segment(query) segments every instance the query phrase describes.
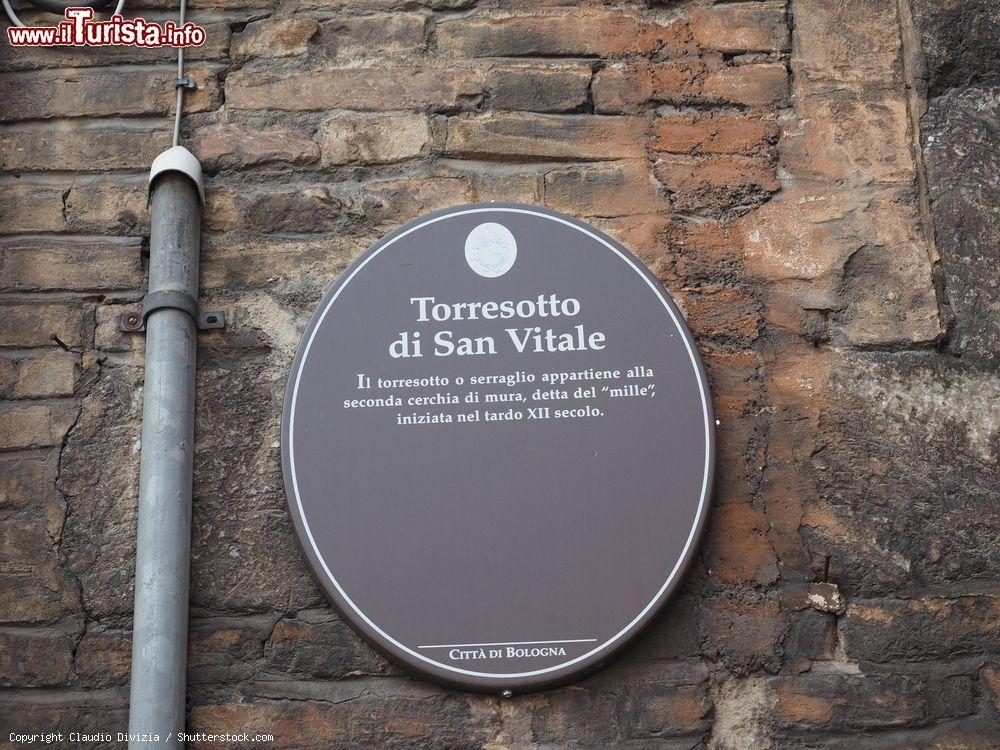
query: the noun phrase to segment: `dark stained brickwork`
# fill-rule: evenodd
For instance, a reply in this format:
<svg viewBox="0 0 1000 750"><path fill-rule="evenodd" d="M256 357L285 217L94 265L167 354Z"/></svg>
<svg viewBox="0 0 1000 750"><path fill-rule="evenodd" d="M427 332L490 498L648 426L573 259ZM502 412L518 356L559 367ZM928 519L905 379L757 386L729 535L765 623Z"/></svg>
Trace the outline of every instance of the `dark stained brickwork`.
<svg viewBox="0 0 1000 750"><path fill-rule="evenodd" d="M227 311L228 330L201 334L189 648L189 726L192 731L273 733L276 747L799 749L1000 747L1000 418L997 293L997 9L992 2L763 0L759 2L543 0L194 0L189 15L208 29L208 43L188 56L198 91L189 97L182 136L207 170L201 294L207 308ZM366 648L325 603L302 560L285 507L277 448L282 391L297 339L323 289L377 237L423 212L491 198L538 203L587 219L629 246L682 305L710 373L720 425L716 504L705 544L683 592L649 634L608 669L574 687L505 700L450 692L410 679ZM143 296L147 164L168 143L174 72L168 51L11 49L5 45L0 66L0 729L8 730L114 732L126 729L143 339L118 333L115 320ZM173 1L129 2L128 13L159 20L175 17ZM79 747L120 747L97 739Z"/></svg>

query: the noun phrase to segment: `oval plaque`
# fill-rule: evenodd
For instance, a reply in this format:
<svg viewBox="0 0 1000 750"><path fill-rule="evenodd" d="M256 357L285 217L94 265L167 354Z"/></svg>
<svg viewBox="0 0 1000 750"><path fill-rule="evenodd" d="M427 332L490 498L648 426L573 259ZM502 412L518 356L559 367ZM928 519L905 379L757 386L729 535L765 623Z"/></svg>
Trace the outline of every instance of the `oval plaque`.
<svg viewBox="0 0 1000 750"><path fill-rule="evenodd" d="M531 690L568 682L604 664L654 619L681 581L705 527L714 465L713 420L705 374L682 316L658 282L619 244L585 224L549 210L517 204L480 204L449 209L410 222L369 249L327 291L303 335L286 388L282 429L283 469L289 505L299 540L323 591L351 625L377 650L423 676L463 689L495 692Z"/></svg>

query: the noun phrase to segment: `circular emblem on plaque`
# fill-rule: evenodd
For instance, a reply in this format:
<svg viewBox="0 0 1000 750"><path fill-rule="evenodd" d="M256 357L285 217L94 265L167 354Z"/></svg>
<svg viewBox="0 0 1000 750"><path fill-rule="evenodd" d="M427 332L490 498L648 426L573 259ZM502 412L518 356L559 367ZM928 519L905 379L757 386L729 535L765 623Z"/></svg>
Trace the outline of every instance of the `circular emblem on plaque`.
<svg viewBox="0 0 1000 750"><path fill-rule="evenodd" d="M488 222L476 226L469 234L465 242L465 257L471 269L483 277L492 278L498 277L510 270L516 260L517 250L516 240L511 232L503 225L493 222Z"/></svg>
<svg viewBox="0 0 1000 750"><path fill-rule="evenodd" d="M705 373L679 311L656 279L618 243L582 222L542 208L512 204L480 204L449 209L417 219L379 241L341 275L325 294L304 333L286 387L282 427L283 470L291 517L308 562L326 595L352 627L380 652L420 675L464 690L521 692L567 683L608 662L663 610L694 556L707 519L714 463L713 419Z"/></svg>

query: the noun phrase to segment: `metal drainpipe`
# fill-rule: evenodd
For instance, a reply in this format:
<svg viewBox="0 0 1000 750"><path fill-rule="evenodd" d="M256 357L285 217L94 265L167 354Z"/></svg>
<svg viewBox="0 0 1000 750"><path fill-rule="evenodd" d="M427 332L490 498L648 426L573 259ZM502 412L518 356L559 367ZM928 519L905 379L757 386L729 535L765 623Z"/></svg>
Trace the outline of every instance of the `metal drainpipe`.
<svg viewBox="0 0 1000 750"><path fill-rule="evenodd" d="M143 424L142 429L129 724L129 748L182 748L178 735L185 727L186 666L195 398L201 203L201 169L193 154L177 145L157 157L151 171L151 222L149 275L149 293L142 307L146 328L146 347ZM142 741L142 734L160 736L157 742Z"/></svg>

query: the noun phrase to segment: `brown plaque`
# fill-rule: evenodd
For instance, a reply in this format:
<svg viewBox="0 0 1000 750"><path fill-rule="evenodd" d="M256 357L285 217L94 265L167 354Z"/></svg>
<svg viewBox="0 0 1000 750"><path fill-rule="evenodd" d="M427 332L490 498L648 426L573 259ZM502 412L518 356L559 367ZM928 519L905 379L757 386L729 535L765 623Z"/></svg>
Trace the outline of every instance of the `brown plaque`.
<svg viewBox="0 0 1000 750"><path fill-rule="evenodd" d="M417 674L463 689L496 692L533 690L573 680L607 662L656 617L678 585L696 550L708 515L714 460L714 424L705 374L682 316L658 282L618 243L584 223L545 209L517 204L480 204L444 210L409 223L373 246L328 289L304 334L287 383L282 426L283 467L289 507L301 545L323 590L349 623L373 646Z"/></svg>

